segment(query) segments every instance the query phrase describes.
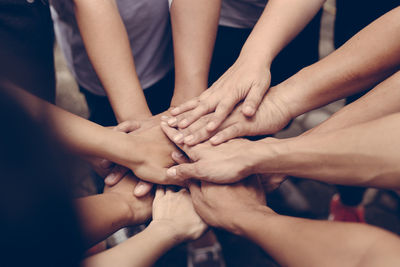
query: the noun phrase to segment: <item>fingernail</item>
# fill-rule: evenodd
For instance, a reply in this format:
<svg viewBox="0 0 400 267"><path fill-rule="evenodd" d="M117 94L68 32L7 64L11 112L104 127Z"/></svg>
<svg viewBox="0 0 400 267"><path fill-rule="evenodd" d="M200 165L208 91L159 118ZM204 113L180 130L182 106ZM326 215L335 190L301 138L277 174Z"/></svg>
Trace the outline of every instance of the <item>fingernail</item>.
<svg viewBox="0 0 400 267"><path fill-rule="evenodd" d="M188 135L190 136L185 137L184 140L185 143L190 142L192 139L193 141L194 136L192 135Z"/></svg>
<svg viewBox="0 0 400 267"><path fill-rule="evenodd" d="M175 108L171 110L171 113L175 113L175 114L179 112L179 108Z"/></svg>
<svg viewBox="0 0 400 267"><path fill-rule="evenodd" d="M211 138L210 141L214 143L217 142L218 142L219 138L218 136L215 136Z"/></svg>
<svg viewBox="0 0 400 267"><path fill-rule="evenodd" d="M246 106L243 111L247 114L253 114L254 112L254 111L253 107L249 106Z"/></svg>
<svg viewBox="0 0 400 267"><path fill-rule="evenodd" d="M210 130L214 130L214 129L216 125L216 123L214 122L210 122L209 124L208 122L207 129Z"/></svg>
<svg viewBox="0 0 400 267"><path fill-rule="evenodd" d="M174 117L168 120L168 124L172 126L175 122L176 124L177 119Z"/></svg>
<svg viewBox="0 0 400 267"><path fill-rule="evenodd" d="M162 120L161 125L166 126L168 126L167 122L163 121Z"/></svg>
<svg viewBox="0 0 400 267"><path fill-rule="evenodd" d="M184 119L179 123L180 127L186 127L188 123L188 120L186 119Z"/></svg>
<svg viewBox="0 0 400 267"><path fill-rule="evenodd" d="M105 179L105 181L106 185L108 183L113 183L115 181L116 177L117 176L113 173L109 174Z"/></svg>
<svg viewBox="0 0 400 267"><path fill-rule="evenodd" d="M180 142L182 140L183 136L183 135L184 134L180 133L178 134L174 137L174 141L176 142Z"/></svg>
<svg viewBox="0 0 400 267"><path fill-rule="evenodd" d="M136 186L134 190L134 194L136 195L140 195L144 192L145 188L146 187L142 184L140 184Z"/></svg>
<svg viewBox="0 0 400 267"><path fill-rule="evenodd" d="M178 157L179 158L183 157L183 154L179 152L174 151L173 154L174 157Z"/></svg>
<svg viewBox="0 0 400 267"><path fill-rule="evenodd" d="M169 117L164 115L162 117L161 115L161 120L164 120L165 121L169 119Z"/></svg>
<svg viewBox="0 0 400 267"><path fill-rule="evenodd" d="M175 168L171 168L167 170L167 175L171 177L172 177L176 176L176 172L177 173Z"/></svg>

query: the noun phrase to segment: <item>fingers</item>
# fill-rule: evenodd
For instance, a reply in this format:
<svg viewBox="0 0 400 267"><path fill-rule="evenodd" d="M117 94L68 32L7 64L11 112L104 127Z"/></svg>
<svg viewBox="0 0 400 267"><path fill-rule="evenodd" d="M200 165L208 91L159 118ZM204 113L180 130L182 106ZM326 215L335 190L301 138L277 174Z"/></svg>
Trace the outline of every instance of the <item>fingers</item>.
<svg viewBox="0 0 400 267"><path fill-rule="evenodd" d="M140 122L136 121L126 121L117 125L114 129L115 130L121 132L123 132L128 133L136 130L140 128Z"/></svg>
<svg viewBox="0 0 400 267"><path fill-rule="evenodd" d="M178 117L174 117L168 120L168 124L173 127L177 126L182 129L186 128L187 127L204 115L213 111L214 111L217 104L219 100L219 97L214 97L216 98L207 99L199 103L196 108L187 112Z"/></svg>
<svg viewBox="0 0 400 267"><path fill-rule="evenodd" d="M176 129L169 126L166 122L162 121L161 123L161 127L164 132L170 140L176 144L176 145L182 149L183 149L182 140L183 142L183 134L181 133Z"/></svg>
<svg viewBox="0 0 400 267"><path fill-rule="evenodd" d="M211 144L216 145L218 145L224 142L234 138L239 137L243 135L242 131L242 127L238 124L234 124L219 132L214 136L210 139Z"/></svg>
<svg viewBox="0 0 400 267"><path fill-rule="evenodd" d="M148 194L151 190L153 188L153 184L151 183L140 180L136 186L134 190L134 195L139 198L144 196Z"/></svg>
<svg viewBox="0 0 400 267"><path fill-rule="evenodd" d="M246 116L250 117L254 115L256 112L267 90L269 86L269 81L268 84L263 85L253 86L246 97L242 107L242 113Z"/></svg>
<svg viewBox="0 0 400 267"><path fill-rule="evenodd" d="M104 181L106 185L111 186L113 186L119 182L129 170L125 167L118 165L116 165L107 176Z"/></svg>
<svg viewBox="0 0 400 267"><path fill-rule="evenodd" d="M165 187L160 185L157 185L156 193L155 194L154 203L156 203L162 199L165 195Z"/></svg>
<svg viewBox="0 0 400 267"><path fill-rule="evenodd" d="M173 151L175 152L172 152L171 156L174 161L178 164L188 163L189 161L189 159L185 157L186 156L182 153L177 151Z"/></svg>
<svg viewBox="0 0 400 267"><path fill-rule="evenodd" d="M231 113L235 106L239 101L238 99L232 98L228 98L224 100L223 100L218 104L214 113L213 119L207 124L206 129L209 131L213 131L218 128L230 113Z"/></svg>
<svg viewBox="0 0 400 267"><path fill-rule="evenodd" d="M169 168L167 171L167 177L178 182L179 181L183 182L184 181L191 178L195 178L202 179L200 180L206 179L201 173L201 171L199 171L198 163L185 163Z"/></svg>
<svg viewBox="0 0 400 267"><path fill-rule="evenodd" d="M194 98L194 99L188 101L171 110L171 115L176 116L180 114L193 109L197 107L198 103L199 103L198 98Z"/></svg>

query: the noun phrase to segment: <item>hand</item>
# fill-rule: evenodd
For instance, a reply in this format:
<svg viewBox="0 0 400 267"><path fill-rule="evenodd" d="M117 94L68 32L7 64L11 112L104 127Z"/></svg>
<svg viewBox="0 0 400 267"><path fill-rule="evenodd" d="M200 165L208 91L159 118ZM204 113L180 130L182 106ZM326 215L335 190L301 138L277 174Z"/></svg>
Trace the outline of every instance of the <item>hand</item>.
<svg viewBox="0 0 400 267"><path fill-rule="evenodd" d="M194 183L190 183L190 191L195 209L202 219L211 226L216 227L223 228L231 232L238 234L238 230L235 224L236 220L242 217L261 206L265 208L266 203L265 194L257 177L252 176L239 183L228 185L218 185L201 181L201 185Z"/></svg>
<svg viewBox="0 0 400 267"><path fill-rule="evenodd" d="M160 184L170 184L174 182L166 177L166 168L167 168L175 164L171 157L171 153L178 150L174 144L166 137L160 127L160 117L164 114L160 114L151 118L141 122L141 128L138 130L129 134L126 147L126 152L121 157L121 164L128 167L134 171L135 175L145 181ZM135 162L131 161L130 158L138 159L138 155L140 155L140 160ZM132 138L133 145L129 145L129 139ZM130 156L133 152L136 156ZM146 190L148 190L148 186L146 185Z"/></svg>
<svg viewBox="0 0 400 267"><path fill-rule="evenodd" d="M283 174L256 174L256 175L259 179L262 186L265 192L268 193L273 191L277 189L288 177L287 175Z"/></svg>
<svg viewBox="0 0 400 267"><path fill-rule="evenodd" d="M206 230L207 226L195 211L193 206L191 197L187 189L182 189L175 193L171 188L167 189L163 186L158 186L153 204L153 220L151 224L161 224L168 227L173 234L174 237L179 243L188 240L194 240L200 237Z"/></svg>
<svg viewBox="0 0 400 267"><path fill-rule="evenodd" d="M253 164L253 158L249 156L252 148L252 142L245 139L235 139L214 147L209 143L204 143L191 147L184 145L180 145L181 148L193 162L181 164L170 168L167 172L167 176L172 179L177 183L183 183L186 179L195 178L206 181L217 183L233 183L251 174L251 167ZM161 126L166 135L170 138L172 138L176 135L177 130L168 126L164 121Z"/></svg>
<svg viewBox="0 0 400 267"><path fill-rule="evenodd" d="M128 170L124 171L117 171L113 168L114 164L110 161L105 159L93 157L87 157L86 159L90 164L92 168L100 177L105 178L105 183L109 185L113 185L117 183L125 175ZM115 131L127 133L132 132L140 128L140 123L137 121L130 121L127 123L122 123L114 127L109 127ZM117 174L116 177L110 177L110 173L113 173Z"/></svg>
<svg viewBox="0 0 400 267"><path fill-rule="evenodd" d="M209 131L206 126L212 119L212 113L204 116L186 128L179 131L173 139L176 143L184 143L192 146L197 144L212 137L210 141L213 145L217 145L234 138L244 136L253 136L270 134L274 134L286 126L292 118L285 100L282 98L282 94L275 93L279 87L273 87L264 98L254 117L248 118L244 117L241 112L243 104L237 106L231 114L222 124L219 128L213 131ZM168 120L165 117L163 121Z"/></svg>
<svg viewBox="0 0 400 267"><path fill-rule="evenodd" d="M198 97L191 100L171 110L171 114L175 116L180 115L180 116L169 121L170 126L177 126L181 128L185 128L204 115L214 111L213 118L207 125L207 130L212 131L218 128L225 119L239 102L245 98L241 112L245 115L250 117L255 114L262 99L270 85L270 72L269 67L262 63L256 61L243 59L239 57L237 61L207 90Z"/></svg>
<svg viewBox="0 0 400 267"><path fill-rule="evenodd" d="M130 174L125 175L121 181L116 185L111 187L106 185L104 189L104 194L113 194L117 196L125 203L129 206L130 213L128 225L140 224L145 222L150 219L152 212L153 194L147 194L146 196L139 198L135 197L133 193L136 186L137 186L138 180L132 173L128 173Z"/></svg>
<svg viewBox="0 0 400 267"><path fill-rule="evenodd" d="M98 169L103 171L107 175L104 180L105 184L109 186L113 186L119 182L125 175L129 170L129 169L123 166L119 165L114 165L109 161L104 159L99 161L99 165L104 169ZM141 122L139 121L134 121L132 120L123 122L117 125L113 130L126 133L131 133L135 131L142 127L142 131L146 129L150 128L151 123L152 119L147 119ZM133 194L137 197L141 197L146 195L152 190L153 184L143 181L139 181L136 186ZM98 175L100 173L97 171Z"/></svg>

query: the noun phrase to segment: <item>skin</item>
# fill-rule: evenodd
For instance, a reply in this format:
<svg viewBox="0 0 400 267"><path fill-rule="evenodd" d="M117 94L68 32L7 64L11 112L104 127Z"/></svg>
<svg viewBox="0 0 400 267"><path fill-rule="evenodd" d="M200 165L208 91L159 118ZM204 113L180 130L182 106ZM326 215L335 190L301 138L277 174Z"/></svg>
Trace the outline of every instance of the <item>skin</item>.
<svg viewBox="0 0 400 267"><path fill-rule="evenodd" d="M154 198L152 214L153 214L153 220L145 230L129 239L121 244L111 249L88 258L82 262L84 266L109 266L113 265L120 266L150 266L162 255L174 246L184 241L196 239L202 235L207 228L207 226L197 214L194 209L190 195L186 189L182 189L177 192L162 187L158 187Z"/></svg>
<svg viewBox="0 0 400 267"><path fill-rule="evenodd" d="M308 1L278 1L269 1L263 13L243 47L239 57L232 67L216 82L205 92L198 97L179 106L171 111L173 115L178 117L171 118L169 122L171 126L177 125L181 128L185 128L205 114L209 113L213 113L212 119L207 125L207 130L212 131L218 128L224 120L234 108L237 103L244 99L242 113L246 116L252 117L258 108L262 99L270 84L270 67L273 60L276 56L307 24L318 11L321 7L324 1L320 0Z"/></svg>
<svg viewBox="0 0 400 267"><path fill-rule="evenodd" d="M170 10L173 38L174 52L175 78L175 86L174 95L171 102L171 107L175 107L194 97L198 96L207 88L209 68L216 36L221 3L221 0L207 0L197 1L173 0Z"/></svg>
<svg viewBox="0 0 400 267"><path fill-rule="evenodd" d="M222 228L249 239L257 244L276 260L282 266L343 266L347 267L366 266L398 266L400 262L400 257L398 253L400 246L400 239L395 235L386 231L367 225L359 224L309 220L279 215L264 205L266 201L259 196L263 193L257 185L249 186L249 181L231 186L218 185L202 182L200 186L192 183L190 189L194 205L197 212L209 225Z"/></svg>
<svg viewBox="0 0 400 267"><path fill-rule="evenodd" d="M72 114L49 103L38 98L23 90L13 87L10 93L27 109L27 114L31 114L33 119L39 122L45 121L54 134L67 149L85 158L103 158L129 168L141 179L162 184L170 184L164 168L174 165L170 155L176 148L164 135L159 125L160 119L151 122L152 127L144 127L143 130L134 135L132 134L127 134L103 127L87 120Z"/></svg>
<svg viewBox="0 0 400 267"><path fill-rule="evenodd" d="M238 181L252 173L271 174L281 174L312 179L335 184L366 186L395 189L400 188L400 169L398 165L400 158L400 144L396 137L400 132L399 122L400 118L400 112L385 117L327 133L311 134L273 142L269 140L262 140L254 142L243 139L235 139L218 146L212 146L206 143L191 148L187 146L182 146L183 151L192 159L192 163L181 164L171 168L167 171L169 178L182 182L191 178L195 178L216 183L230 183ZM168 136L173 136L175 129L169 127L164 123L162 127Z"/></svg>
<svg viewBox="0 0 400 267"><path fill-rule="evenodd" d="M212 118L205 116L194 124L177 134L176 139L190 145L194 145L211 137L210 143L216 145L235 137L253 135L273 134L280 130L292 119L306 112L374 86L397 71L400 65L400 34L399 36L400 23L398 19L400 12L400 8L396 8L378 19L365 28L347 42L340 48L315 64L305 68L282 83L270 89L262 101L255 116L248 118L240 116L242 105L238 106L217 130L209 131L205 128Z"/></svg>
<svg viewBox="0 0 400 267"><path fill-rule="evenodd" d="M150 219L152 212L153 197L150 193L146 197L138 198L132 194L139 180L131 174L127 174L115 187L105 187L104 193L96 195L80 198L75 201L88 248L103 240L121 228L144 223Z"/></svg>

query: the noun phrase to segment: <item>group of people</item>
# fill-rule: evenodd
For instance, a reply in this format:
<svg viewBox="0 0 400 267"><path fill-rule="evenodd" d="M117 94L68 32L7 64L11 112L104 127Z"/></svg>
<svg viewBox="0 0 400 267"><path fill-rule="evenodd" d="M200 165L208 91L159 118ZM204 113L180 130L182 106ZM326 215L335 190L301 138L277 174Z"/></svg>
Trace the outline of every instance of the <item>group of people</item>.
<svg viewBox="0 0 400 267"><path fill-rule="evenodd" d="M279 215L267 206L266 193L275 189L290 176L334 184L400 190L400 120L400 8L395 1L381 1L387 6L374 10L382 12L360 28L334 52L318 61L319 21L324 0L195 0L109 0L105 1L65 0L40 1L36 0L0 0L0 53L1 119L5 127L0 138L3 184L0 195L3 266L111 266L149 266L174 246L185 241L198 239L212 226L246 238L258 245L281 266L398 266L400 262L400 240L396 235L369 225L311 220ZM53 23L55 35L69 67L88 103L91 118L87 120L55 106L55 81L53 55ZM281 140L272 136L300 115L336 100L370 91L347 105L321 124L296 137ZM90 162L97 174L99 194L73 200L71 188L72 165L76 155ZM85 251L121 228L150 222L144 230L111 249L85 258ZM374 6L376 1L338 1L338 20L340 6L353 2Z"/></svg>

